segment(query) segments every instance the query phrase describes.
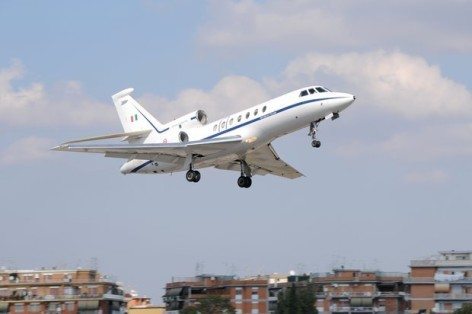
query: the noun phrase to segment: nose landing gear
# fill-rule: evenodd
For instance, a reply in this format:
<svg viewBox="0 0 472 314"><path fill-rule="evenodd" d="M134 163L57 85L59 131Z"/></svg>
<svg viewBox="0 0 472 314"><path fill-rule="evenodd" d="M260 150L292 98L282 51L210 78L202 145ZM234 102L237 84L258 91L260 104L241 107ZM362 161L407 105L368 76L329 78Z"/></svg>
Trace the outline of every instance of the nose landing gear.
<svg viewBox="0 0 472 314"><path fill-rule="evenodd" d="M244 188L249 188L252 184L251 174L251 170L250 168L244 160L240 160L241 170L241 176L238 178L237 183L239 187Z"/></svg>
<svg viewBox="0 0 472 314"><path fill-rule="evenodd" d="M311 136L312 140L311 144L313 148L318 148L321 146L321 142L318 140L317 139L316 134L317 136L319 122L311 122L309 131L308 136Z"/></svg>

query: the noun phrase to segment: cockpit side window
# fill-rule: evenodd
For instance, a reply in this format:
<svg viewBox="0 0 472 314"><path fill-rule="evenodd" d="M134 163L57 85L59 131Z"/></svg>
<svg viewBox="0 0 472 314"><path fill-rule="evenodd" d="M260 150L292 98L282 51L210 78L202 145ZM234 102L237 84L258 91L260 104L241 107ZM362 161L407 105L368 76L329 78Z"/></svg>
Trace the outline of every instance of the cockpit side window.
<svg viewBox="0 0 472 314"><path fill-rule="evenodd" d="M302 90L299 97L303 97L308 95L308 91L307 90L303 90L303 92Z"/></svg>
<svg viewBox="0 0 472 314"><path fill-rule="evenodd" d="M321 87L316 87L316 90L321 93L326 92L328 91Z"/></svg>
<svg viewBox="0 0 472 314"><path fill-rule="evenodd" d="M308 89L308 90L310 94L314 94L316 92L314 88L312 88Z"/></svg>

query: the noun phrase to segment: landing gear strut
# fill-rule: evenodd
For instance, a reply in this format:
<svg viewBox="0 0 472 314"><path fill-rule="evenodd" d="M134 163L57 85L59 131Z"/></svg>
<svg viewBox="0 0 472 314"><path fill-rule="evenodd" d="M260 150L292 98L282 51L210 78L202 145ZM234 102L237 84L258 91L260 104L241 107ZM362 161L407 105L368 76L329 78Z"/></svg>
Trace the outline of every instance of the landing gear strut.
<svg viewBox="0 0 472 314"><path fill-rule="evenodd" d="M195 182L195 183L200 181L201 177L201 176L200 172L192 169L192 165L190 165L190 169L188 170L186 174L186 178L188 182Z"/></svg>
<svg viewBox="0 0 472 314"><path fill-rule="evenodd" d="M241 176L238 178L237 183L239 187L244 188L249 188L252 184L251 174L251 170L250 168L244 160L240 160L241 170Z"/></svg>
<svg viewBox="0 0 472 314"><path fill-rule="evenodd" d="M311 122L308 136L311 136L312 140L312 144L311 142L312 147L317 148L321 147L321 143L318 139L317 141L316 133L317 134L319 122Z"/></svg>

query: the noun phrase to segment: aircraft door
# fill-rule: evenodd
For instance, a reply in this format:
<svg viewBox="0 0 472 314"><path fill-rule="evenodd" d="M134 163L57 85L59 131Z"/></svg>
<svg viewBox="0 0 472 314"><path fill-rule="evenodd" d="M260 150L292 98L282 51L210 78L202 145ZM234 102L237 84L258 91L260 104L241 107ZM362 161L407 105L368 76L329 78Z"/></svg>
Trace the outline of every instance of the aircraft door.
<svg viewBox="0 0 472 314"><path fill-rule="evenodd" d="M227 122L228 122L227 120L223 120L222 122L221 120L219 127L219 131L221 131L226 130L227 126Z"/></svg>

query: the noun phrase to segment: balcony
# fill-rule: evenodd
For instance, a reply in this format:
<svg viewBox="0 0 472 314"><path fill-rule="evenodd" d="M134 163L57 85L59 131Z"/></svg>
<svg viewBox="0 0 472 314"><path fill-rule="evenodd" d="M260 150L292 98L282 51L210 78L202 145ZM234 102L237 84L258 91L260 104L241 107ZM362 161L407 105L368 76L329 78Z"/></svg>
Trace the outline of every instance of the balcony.
<svg viewBox="0 0 472 314"><path fill-rule="evenodd" d="M55 295L33 296L26 296L22 297L18 296L4 296L0 297L0 301L7 302L26 302L49 301L70 301L74 300L95 299L99 299L117 301L124 301L124 295L119 295L107 293L108 294L93 294L95 295L87 294L81 294L59 295Z"/></svg>
<svg viewBox="0 0 472 314"><path fill-rule="evenodd" d="M472 265L472 260L446 260L438 259L436 260L412 260L410 264L410 267L465 267L471 267Z"/></svg>
<svg viewBox="0 0 472 314"><path fill-rule="evenodd" d="M438 293L436 294L435 295L435 299L438 300L455 300L472 301L472 293Z"/></svg>
<svg viewBox="0 0 472 314"><path fill-rule="evenodd" d="M465 277L462 279L446 281L442 280L436 280L435 278L431 277L410 277L406 279L405 279L404 283L407 284L428 284L441 283L462 284L472 284L472 278L470 277Z"/></svg>

